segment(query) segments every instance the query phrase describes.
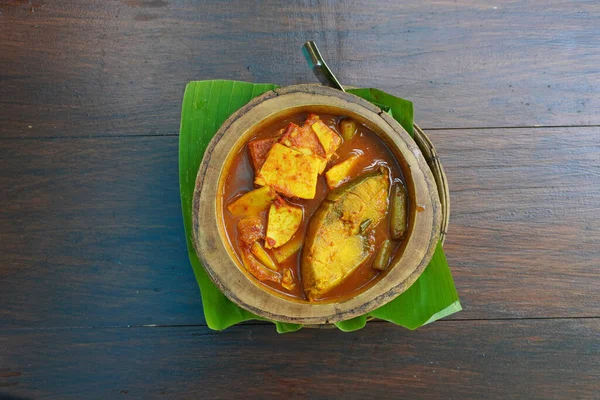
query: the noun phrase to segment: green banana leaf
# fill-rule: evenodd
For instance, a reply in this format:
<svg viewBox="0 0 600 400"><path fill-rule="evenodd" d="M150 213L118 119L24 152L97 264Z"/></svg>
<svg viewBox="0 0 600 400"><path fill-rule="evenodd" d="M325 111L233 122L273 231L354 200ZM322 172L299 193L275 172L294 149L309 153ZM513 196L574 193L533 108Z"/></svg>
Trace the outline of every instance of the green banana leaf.
<svg viewBox="0 0 600 400"><path fill-rule="evenodd" d="M374 104L390 114L395 119L399 122L406 131L412 136L413 134L413 105L410 101L400 98L395 97L378 89L370 88L363 88L359 89L351 89L346 91L360 97Z"/></svg>
<svg viewBox="0 0 600 400"><path fill-rule="evenodd" d="M251 320L266 320L237 306L217 289L202 266L194 250L192 230L192 200L197 172L207 145L224 121L233 113L255 97L278 87L272 84L254 84L246 82L226 80L192 81L186 86L182 106L179 147L179 170L182 210L189 258L200 289L205 319L209 328L215 330L222 330L241 322ZM350 332L364 327L368 317L374 317L397 324L409 329L414 329L461 310L457 292L441 244L438 244L432 260L418 279L408 290L389 303L365 315L335 324L340 330ZM377 89L351 89L350 92L375 104L386 111L402 125L412 135L413 117L412 102L395 97ZM301 329L302 325L272 321L279 333L293 332Z"/></svg>

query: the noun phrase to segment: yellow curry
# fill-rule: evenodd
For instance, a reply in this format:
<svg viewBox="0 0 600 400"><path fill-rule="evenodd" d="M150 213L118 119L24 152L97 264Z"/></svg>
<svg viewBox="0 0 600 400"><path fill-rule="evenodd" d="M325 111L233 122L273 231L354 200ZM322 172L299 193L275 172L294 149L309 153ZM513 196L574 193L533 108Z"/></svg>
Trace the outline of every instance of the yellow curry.
<svg viewBox="0 0 600 400"><path fill-rule="evenodd" d="M319 301L352 295L376 280L389 266L404 237L407 225L408 203L401 169L389 150L376 134L350 118L330 115L301 114L275 122L255 135L235 157L224 184L224 222L229 241L247 272L261 283L285 295L307 301Z"/></svg>

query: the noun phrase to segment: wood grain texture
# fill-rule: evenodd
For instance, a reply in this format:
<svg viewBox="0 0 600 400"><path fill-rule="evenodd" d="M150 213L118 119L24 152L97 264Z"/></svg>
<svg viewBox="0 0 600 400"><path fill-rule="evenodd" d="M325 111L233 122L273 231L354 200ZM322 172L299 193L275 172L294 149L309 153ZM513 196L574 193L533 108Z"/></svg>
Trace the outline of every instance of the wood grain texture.
<svg viewBox="0 0 600 400"><path fill-rule="evenodd" d="M600 52L600 6L597 1L516 0L494 3L472 0L422 2L313 0L281 1L89 0L0 0L0 398L282 398L467 398L597 398L600 391L600 251ZM279 337L271 325L245 325L218 334L205 328L199 293L187 258L178 192L177 153L180 106L186 81L221 78L288 84L316 82L298 50L306 40L315 40L343 84L377 87L415 101L416 119L434 142L448 175L452 200L452 218L445 248L465 311L412 332L378 321L355 333L309 330ZM538 126L590 126L581 128L430 130L448 128ZM171 327L141 327L161 323Z"/></svg>
<svg viewBox="0 0 600 400"><path fill-rule="evenodd" d="M177 138L146 137L133 139L51 140L2 140L0 144L0 258L0 326L87 326L123 324L188 323L203 321L197 285L188 261L180 206L177 161Z"/></svg>
<svg viewBox="0 0 600 400"><path fill-rule="evenodd" d="M0 392L38 399L53 398L220 398L296 398L329 399L399 398L490 399L523 398L533 399L596 398L600 387L600 319L581 320L483 321L439 322L413 333L382 323L369 324L364 330L350 334L329 330L308 329L290 335L277 335L272 325L234 327L222 333L209 332L206 327L155 328L117 328L1 331Z"/></svg>
<svg viewBox="0 0 600 400"><path fill-rule="evenodd" d="M598 54L600 6L596 1L508 1L494 5L485 1L396 2L391 0L365 3L357 1L265 1L257 2L108 0L87 2L30 0L0 2L0 131L3 137L31 137L117 135L154 135L177 134L184 84L190 80L224 78L283 84L315 82L299 51L305 40L315 40L343 83L381 88L415 101L416 121L424 128L600 124L600 75Z"/></svg>
<svg viewBox="0 0 600 400"><path fill-rule="evenodd" d="M472 317L469 311L475 306L478 315L493 315L497 318L539 315L552 316L600 316L600 253L598 246L600 237L600 128L554 128L543 129L432 131L429 136L436 145L448 176L452 203L450 230L445 248L466 313L459 314L458 318Z"/></svg>
<svg viewBox="0 0 600 400"><path fill-rule="evenodd" d="M49 327L203 323L199 293L188 261L183 232L177 182L177 137L35 140L0 140L0 205L0 304L0 327ZM600 128L540 129L430 131L448 175L452 199L452 219L445 249L465 311L451 318L467 319L561 317L600 317L599 265L600 221Z"/></svg>

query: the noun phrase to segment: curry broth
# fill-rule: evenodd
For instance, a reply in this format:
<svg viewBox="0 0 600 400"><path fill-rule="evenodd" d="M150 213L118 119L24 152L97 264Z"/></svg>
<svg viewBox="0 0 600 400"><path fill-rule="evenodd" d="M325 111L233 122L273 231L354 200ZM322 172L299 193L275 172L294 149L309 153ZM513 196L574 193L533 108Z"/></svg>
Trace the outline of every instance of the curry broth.
<svg viewBox="0 0 600 400"><path fill-rule="evenodd" d="M365 126L358 124L358 131L350 141L344 141L328 164L327 169L355 154L360 154L360 157L349 173L350 180L366 172L383 167L388 170L390 183L405 182L400 167L390 151L380 138ZM243 217L233 215L226 207L245 193L259 187L253 183L255 174L246 143L231 162L223 187L223 218L225 229L230 243L242 265L237 223ZM326 300L349 296L356 293L377 279L383 272L371 268L376 251L372 252L368 259L364 262L338 285L316 300ZM323 174L319 175L314 199L284 198L290 204L302 207L303 217L300 227L290 241L305 236L310 219L330 191ZM281 294L300 300L306 300L301 279L301 251L278 264L281 271L288 267L292 272L295 286L292 290L285 289L281 284L270 281L260 281L259 284L266 285ZM308 113L302 113L287 118L278 120L268 125L247 141L279 137L281 130L291 122L302 125ZM374 234L374 245L376 250L383 241L390 238L390 218L385 218L372 230ZM323 114L319 114L322 121L339 133L339 123L344 117ZM268 209L259 214L266 227ZM392 257L396 254L402 242L394 242ZM270 256L274 258L273 250L265 249Z"/></svg>

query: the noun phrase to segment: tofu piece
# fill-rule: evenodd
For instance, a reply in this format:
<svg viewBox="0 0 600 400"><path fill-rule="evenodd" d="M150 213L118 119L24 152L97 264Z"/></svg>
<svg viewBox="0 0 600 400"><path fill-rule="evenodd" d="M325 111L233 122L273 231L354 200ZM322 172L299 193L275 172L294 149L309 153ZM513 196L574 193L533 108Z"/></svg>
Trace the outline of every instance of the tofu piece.
<svg viewBox="0 0 600 400"><path fill-rule="evenodd" d="M294 123L290 122L288 126L279 141L281 144L298 151L304 154L314 156L322 159L322 164L319 173L323 172L327 164L327 161L325 151L319 140L319 139L312 129L308 126L300 127Z"/></svg>
<svg viewBox="0 0 600 400"><path fill-rule="evenodd" d="M256 175L255 183L259 185L265 185L273 187L276 191L287 197L293 197L305 199L313 199L316 194L317 181L322 162L322 160L316 157L304 154L296 150L287 147L279 143L275 143L269 152L266 160L262 167Z"/></svg>
<svg viewBox="0 0 600 400"><path fill-rule="evenodd" d="M352 155L344 161L333 166L327 171L325 175L328 187L331 189L335 188L349 179L350 172L360 157L359 155Z"/></svg>
<svg viewBox="0 0 600 400"><path fill-rule="evenodd" d="M342 138L332 129L323 122L319 120L311 125L310 126L315 133L325 151L326 158L328 162L338 149L342 142Z"/></svg>
<svg viewBox="0 0 600 400"><path fill-rule="evenodd" d="M279 198L271 205L268 216L266 237L265 238L265 247L269 249L279 247L290 241L300 226L303 218L303 209L297 206L291 205L281 198Z"/></svg>
<svg viewBox="0 0 600 400"><path fill-rule="evenodd" d="M321 144L318 137L313 130L307 127L301 127L292 122L291 121L279 141L279 143L308 155L325 158L325 150Z"/></svg>
<svg viewBox="0 0 600 400"><path fill-rule="evenodd" d="M247 192L228 206L228 210L235 216L254 216L267 209L275 198L276 194L274 190L267 186Z"/></svg>
<svg viewBox="0 0 600 400"><path fill-rule="evenodd" d="M318 115L313 113L309 113L305 121L305 125L310 126L317 122L321 120L319 116Z"/></svg>
<svg viewBox="0 0 600 400"><path fill-rule="evenodd" d="M266 159L267 154L275 143L277 142L278 138L268 138L266 139L262 139L250 141L248 144L248 148L255 172L256 171L260 170Z"/></svg>

